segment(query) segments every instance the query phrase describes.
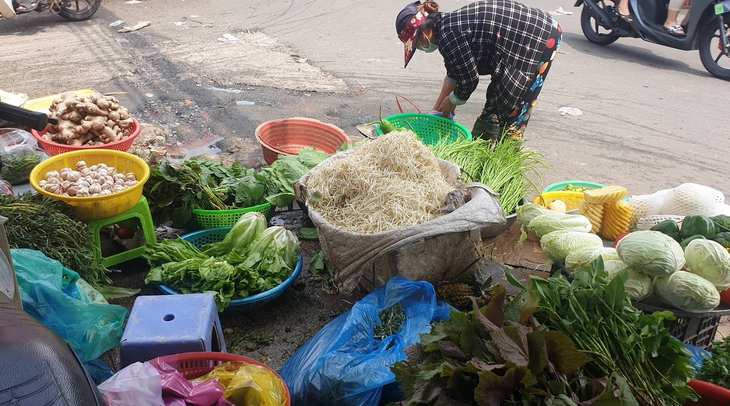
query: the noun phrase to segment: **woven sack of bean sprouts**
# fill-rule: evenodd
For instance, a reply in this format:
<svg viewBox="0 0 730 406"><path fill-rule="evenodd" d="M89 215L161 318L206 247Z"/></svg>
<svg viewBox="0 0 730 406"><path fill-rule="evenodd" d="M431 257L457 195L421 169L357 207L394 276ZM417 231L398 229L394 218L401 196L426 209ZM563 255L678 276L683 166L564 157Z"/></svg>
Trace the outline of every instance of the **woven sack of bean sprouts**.
<svg viewBox="0 0 730 406"><path fill-rule="evenodd" d="M506 219L495 193L484 184L463 185L457 182L459 170L456 164L438 159L411 131L395 131L380 136L356 148L341 152L323 161L294 184L297 199L306 203L309 215L318 230L324 256L336 272L334 282L341 292L350 293L358 287L370 291L397 273L414 280L426 280L434 284L470 270L479 257L480 230L505 231Z"/></svg>

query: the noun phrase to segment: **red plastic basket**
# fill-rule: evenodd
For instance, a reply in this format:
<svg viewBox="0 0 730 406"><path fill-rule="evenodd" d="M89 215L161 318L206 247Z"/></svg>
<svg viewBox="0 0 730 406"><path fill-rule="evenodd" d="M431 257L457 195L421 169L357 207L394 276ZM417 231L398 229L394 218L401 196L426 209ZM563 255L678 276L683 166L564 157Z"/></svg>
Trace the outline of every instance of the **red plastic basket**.
<svg viewBox="0 0 730 406"><path fill-rule="evenodd" d="M243 356L235 354L216 352L190 352L159 357L155 360L163 362L175 368L188 380L200 377L210 372L218 365L228 362L242 362L255 365L260 366L267 370L276 376L280 382L284 391L285 401L285 405L290 406L290 394L287 385L279 375L272 369L266 365L253 359Z"/></svg>
<svg viewBox="0 0 730 406"><path fill-rule="evenodd" d="M691 379L688 384L698 395L699 398L697 402L685 401L684 406L730 406L730 390L724 388L707 382L695 379Z"/></svg>
<svg viewBox="0 0 730 406"><path fill-rule="evenodd" d="M255 135L257 141L261 144L265 162L270 165L277 159L278 155L294 155L303 147L312 147L317 150L330 154L337 152L343 143L347 143L349 139L342 129L336 126L313 119L295 117L279 120L274 120L263 123L256 128Z"/></svg>
<svg viewBox="0 0 730 406"><path fill-rule="evenodd" d="M136 137L140 134L141 128L140 124L136 119L132 118L132 123L130 127L131 135L121 140L102 145L86 146L74 146L62 144L44 139L43 136L46 132L46 129L41 131L31 130L31 132L38 142L47 153L52 156L66 152L80 150L103 149L109 149L127 152L128 151Z"/></svg>

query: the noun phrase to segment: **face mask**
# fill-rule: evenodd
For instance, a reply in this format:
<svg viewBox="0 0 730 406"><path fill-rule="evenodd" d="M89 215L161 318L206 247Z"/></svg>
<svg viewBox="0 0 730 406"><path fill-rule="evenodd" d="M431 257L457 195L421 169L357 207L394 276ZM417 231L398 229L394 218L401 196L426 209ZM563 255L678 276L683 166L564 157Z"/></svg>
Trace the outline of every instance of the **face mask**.
<svg viewBox="0 0 730 406"><path fill-rule="evenodd" d="M424 52L429 53L433 52L438 49L438 46L437 45L430 42L430 39L429 41L429 45L425 48L419 45L418 48L420 50Z"/></svg>

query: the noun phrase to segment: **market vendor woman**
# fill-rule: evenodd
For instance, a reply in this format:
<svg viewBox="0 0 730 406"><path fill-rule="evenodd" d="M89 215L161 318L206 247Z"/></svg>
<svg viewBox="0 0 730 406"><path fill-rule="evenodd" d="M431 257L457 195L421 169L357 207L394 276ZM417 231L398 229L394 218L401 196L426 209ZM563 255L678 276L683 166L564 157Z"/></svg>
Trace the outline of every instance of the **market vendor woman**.
<svg viewBox="0 0 730 406"><path fill-rule="evenodd" d="M443 56L447 73L440 93L433 108L444 116L454 113L456 106L464 104L477 87L480 75L491 75L484 108L474 124L472 136L498 140L504 135L521 138L561 40L561 29L549 13L511 0L488 0L476 1L449 13L440 13L436 2L429 0L409 4L397 15L396 26L398 36L405 46L405 66L409 62L417 48L427 53L438 50Z"/></svg>

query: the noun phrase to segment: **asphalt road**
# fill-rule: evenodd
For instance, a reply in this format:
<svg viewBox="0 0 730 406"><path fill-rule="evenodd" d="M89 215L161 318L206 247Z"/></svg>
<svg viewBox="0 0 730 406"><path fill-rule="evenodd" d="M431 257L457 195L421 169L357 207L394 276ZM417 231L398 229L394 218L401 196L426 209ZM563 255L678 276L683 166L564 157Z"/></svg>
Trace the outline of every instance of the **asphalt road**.
<svg viewBox="0 0 730 406"><path fill-rule="evenodd" d="M0 89L36 97L77 88L127 92L117 97L145 122L166 127L173 138L194 139L209 134L237 140L231 148L242 160L253 163L262 161L252 132L259 123L276 118L307 116L336 124L352 135L359 134L354 126L375 119L380 105L386 114L396 113L395 94L405 95L424 111L430 109L445 73L440 55L418 53L407 69L402 69L402 46L395 35L394 18L405 3L388 1L348 2L333 0L215 0L145 0L133 4L120 0L108 0L92 20L72 24L48 13L25 15L11 21L0 21ZM564 31L563 43L526 132L527 147L544 153L550 168L541 170L544 184L572 178L628 186L630 194L646 194L688 182L700 183L730 193L730 166L725 158L730 151L726 141L730 126L724 117L730 83L707 75L696 51L679 51L632 39L623 39L605 48L588 43L579 28L579 10L566 0L525 0L550 12L561 8L573 15L555 14ZM470 128L482 105L488 76L469 102L457 110L456 120ZM148 20L151 26L124 35L108 25L119 19L129 26ZM467 0L443 0L440 7L446 12L465 4ZM581 116L559 115L560 106L581 109Z"/></svg>

